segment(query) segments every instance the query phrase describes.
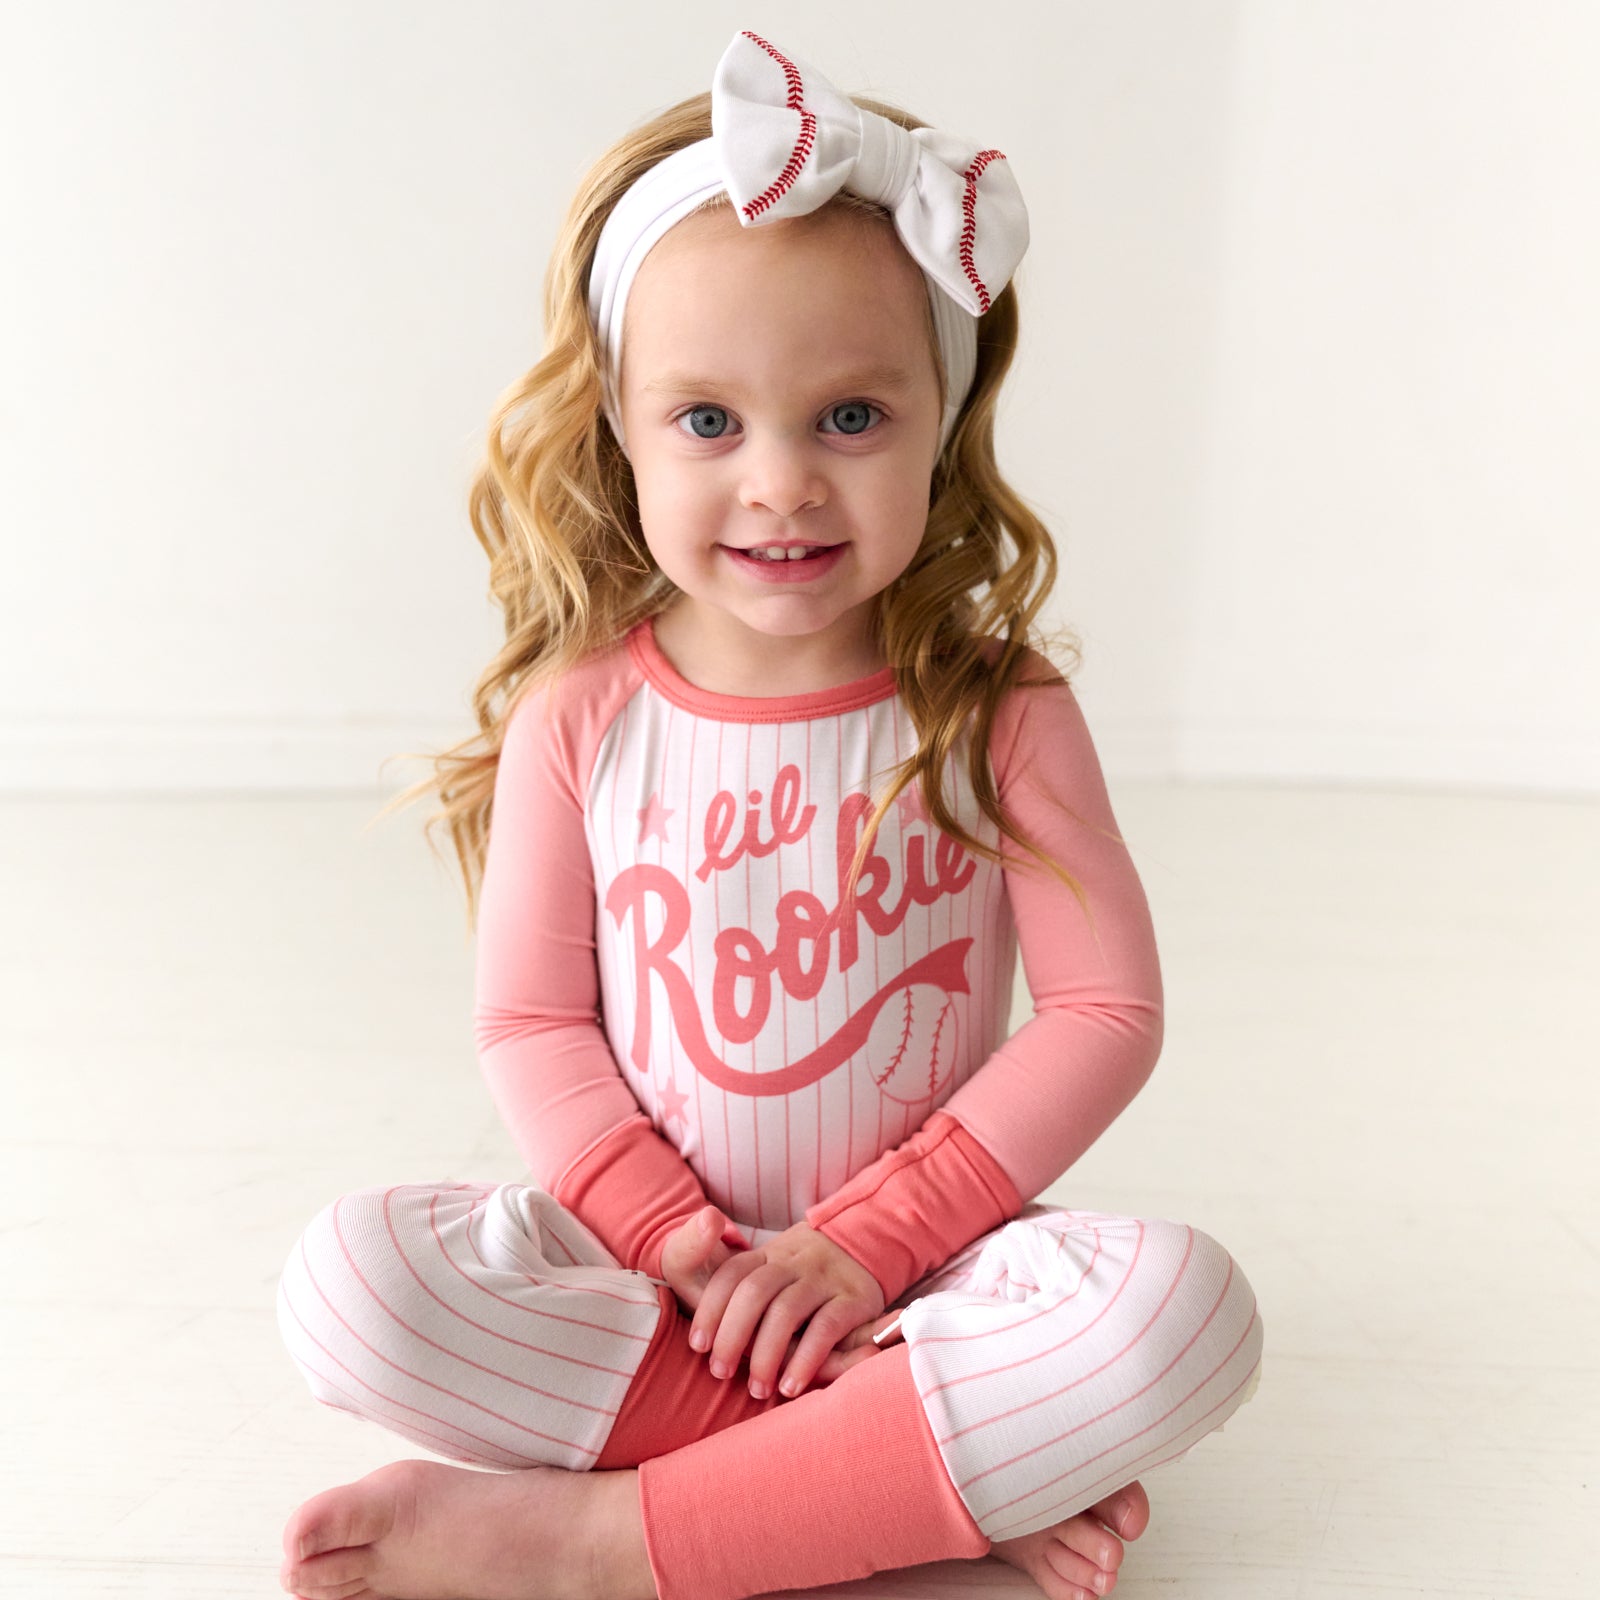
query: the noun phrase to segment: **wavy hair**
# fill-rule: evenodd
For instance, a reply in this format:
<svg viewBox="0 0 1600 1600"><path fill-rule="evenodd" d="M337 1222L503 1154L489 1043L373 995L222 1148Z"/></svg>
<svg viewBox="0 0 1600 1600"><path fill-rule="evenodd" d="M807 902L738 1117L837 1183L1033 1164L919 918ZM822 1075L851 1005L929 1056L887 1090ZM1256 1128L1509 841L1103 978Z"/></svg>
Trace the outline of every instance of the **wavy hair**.
<svg viewBox="0 0 1600 1600"><path fill-rule="evenodd" d="M439 753L403 752L433 762L433 775L399 793L378 815L437 791L442 807L429 816L423 832L447 822L465 884L469 933L475 923L504 729L519 698L662 610L680 593L648 554L638 517L631 465L603 419L600 350L586 306L589 272L601 230L619 198L643 173L675 150L711 135L710 94L702 91L640 124L603 154L582 180L555 243L543 290L546 351L526 375L502 394L491 417L484 458L470 489L469 520L489 560L489 591L505 618L505 641L471 695L479 733ZM975 380L931 477L929 513L920 546L903 574L874 599L869 622L919 734L918 750L893 770L858 842L849 880L853 886L887 809L910 783L918 783L931 821L967 848L996 862L1003 857L963 826L944 790L947 759L964 756L975 799L995 828L1061 878L1094 921L1079 881L1017 829L1000 804L987 759L991 732L999 704L1012 688L1066 688L1068 676L1021 677L1027 647L1044 651L1033 621L1056 581L1057 557L1049 531L1000 474L993 445L998 393L1017 349L1018 311L1014 284L1008 284L978 321ZM911 130L928 125L897 107L863 96L853 102ZM827 205L888 221L885 207L842 190ZM1082 656L1076 638L1063 630L1053 641L1074 667ZM930 308L925 321L943 392L944 374Z"/></svg>

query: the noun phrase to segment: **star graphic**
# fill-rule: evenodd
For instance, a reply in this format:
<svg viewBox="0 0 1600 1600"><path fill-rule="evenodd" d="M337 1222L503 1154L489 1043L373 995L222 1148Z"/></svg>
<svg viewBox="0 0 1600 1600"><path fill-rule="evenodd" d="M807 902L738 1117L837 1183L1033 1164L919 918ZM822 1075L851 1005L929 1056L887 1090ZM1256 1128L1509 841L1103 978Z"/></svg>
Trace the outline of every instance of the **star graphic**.
<svg viewBox="0 0 1600 1600"><path fill-rule="evenodd" d="M682 1122L687 1127L686 1120L683 1115L683 1109L687 1102L687 1096L677 1090L674 1082L660 1092L659 1101L664 1126L675 1120Z"/></svg>
<svg viewBox="0 0 1600 1600"><path fill-rule="evenodd" d="M896 803L902 827L914 822L928 822L928 815L919 784L913 783L906 787L896 799Z"/></svg>
<svg viewBox="0 0 1600 1600"><path fill-rule="evenodd" d="M639 843L643 843L652 833L664 842L670 842L666 830L666 821L674 812L674 808L667 808L662 805L657 792L653 792L646 807L638 809L638 814L640 821Z"/></svg>

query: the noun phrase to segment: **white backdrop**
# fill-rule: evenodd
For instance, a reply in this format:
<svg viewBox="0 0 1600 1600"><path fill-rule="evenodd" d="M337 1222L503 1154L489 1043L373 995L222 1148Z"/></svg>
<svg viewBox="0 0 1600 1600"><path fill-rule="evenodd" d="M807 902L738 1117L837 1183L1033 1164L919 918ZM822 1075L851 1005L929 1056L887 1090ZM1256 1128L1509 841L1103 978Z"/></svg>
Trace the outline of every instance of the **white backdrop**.
<svg viewBox="0 0 1600 1600"><path fill-rule="evenodd" d="M813 61L844 91L875 93L1008 154L1030 206L1033 242L1018 274L1024 340L1003 417L1002 463L1059 536L1063 572L1050 615L1084 636L1080 692L1110 773L1600 793L1597 310L1600 11L1576 1L1142 0L971 8L947 3L651 6L295 0L35 6L0 4L0 789L16 792L376 786L381 758L469 733L468 690L497 641L465 494L493 401L540 353L539 292L550 244L578 178L607 142L657 109L705 87L731 33L749 26ZM421 770L395 761L380 779L390 789Z"/></svg>

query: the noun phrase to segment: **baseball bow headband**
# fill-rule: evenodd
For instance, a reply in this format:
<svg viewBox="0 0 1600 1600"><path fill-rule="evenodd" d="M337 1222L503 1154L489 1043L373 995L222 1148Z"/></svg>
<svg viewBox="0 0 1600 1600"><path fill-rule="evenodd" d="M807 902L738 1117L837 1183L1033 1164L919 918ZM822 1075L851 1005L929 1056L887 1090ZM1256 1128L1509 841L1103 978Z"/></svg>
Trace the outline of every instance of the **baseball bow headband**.
<svg viewBox="0 0 1600 1600"><path fill-rule="evenodd" d="M898 236L924 274L947 380L940 439L944 448L976 372L976 321L1009 281L1028 245L1028 219L1020 190L1003 153L928 127L911 130L855 104L809 64L746 29L734 37L718 63L712 85L712 136L676 151L647 170L620 198L601 230L589 279L588 306L603 353L604 406L613 432L626 453L616 383L620 368L624 306L633 278L651 248L672 226L718 193L727 192L743 227L813 212L844 187L887 207Z"/></svg>

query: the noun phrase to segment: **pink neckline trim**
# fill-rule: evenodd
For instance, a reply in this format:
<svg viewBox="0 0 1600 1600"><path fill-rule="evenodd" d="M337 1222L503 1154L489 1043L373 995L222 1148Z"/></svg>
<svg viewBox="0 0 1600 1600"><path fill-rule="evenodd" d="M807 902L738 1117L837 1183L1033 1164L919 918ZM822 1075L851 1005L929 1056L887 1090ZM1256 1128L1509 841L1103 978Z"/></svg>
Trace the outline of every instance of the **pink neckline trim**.
<svg viewBox="0 0 1600 1600"><path fill-rule="evenodd" d="M703 689L686 680L664 655L655 639L653 618L645 618L628 633L629 650L651 684L669 700L684 709L716 720L747 722L791 721L838 714L874 703L895 694L896 687L893 667L885 667L866 677L840 685L799 694L768 697L733 696Z"/></svg>

